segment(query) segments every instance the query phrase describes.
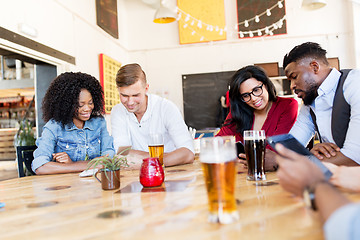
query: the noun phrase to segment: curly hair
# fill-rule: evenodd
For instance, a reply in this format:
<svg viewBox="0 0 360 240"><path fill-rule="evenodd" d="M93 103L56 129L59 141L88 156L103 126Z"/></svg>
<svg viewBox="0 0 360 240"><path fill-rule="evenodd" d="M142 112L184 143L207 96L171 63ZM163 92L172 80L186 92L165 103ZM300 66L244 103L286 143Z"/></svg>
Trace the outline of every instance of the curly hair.
<svg viewBox="0 0 360 240"><path fill-rule="evenodd" d="M329 64L326 57L326 50L322 49L320 45L318 43L310 42L306 42L302 44L294 47L291 51L284 56L283 63L283 69L285 69L287 65L291 63L291 62L295 62L301 59L303 59L307 57L312 57L316 59L321 60L327 65Z"/></svg>
<svg viewBox="0 0 360 240"><path fill-rule="evenodd" d="M274 102L277 100L276 94L276 90L274 85L268 77L263 69L257 66L249 65L238 70L232 77L230 84L230 88L229 93L230 103L232 118L226 121L224 125L235 124L236 126L237 132L243 133L244 130L249 130L253 124L254 109L246 103L241 100L240 85L248 79L253 78L263 83L267 90L269 95L269 101Z"/></svg>
<svg viewBox="0 0 360 240"><path fill-rule="evenodd" d="M81 90L84 89L88 90L91 94L94 104L94 108L91 114L91 118L94 117L101 116L104 112L104 93L99 81L94 77L88 74L79 72L76 73L72 72L67 72L59 75L52 81L44 97L42 102L43 120L46 122L52 119L65 125L70 124L73 120L79 106L78 101Z"/></svg>

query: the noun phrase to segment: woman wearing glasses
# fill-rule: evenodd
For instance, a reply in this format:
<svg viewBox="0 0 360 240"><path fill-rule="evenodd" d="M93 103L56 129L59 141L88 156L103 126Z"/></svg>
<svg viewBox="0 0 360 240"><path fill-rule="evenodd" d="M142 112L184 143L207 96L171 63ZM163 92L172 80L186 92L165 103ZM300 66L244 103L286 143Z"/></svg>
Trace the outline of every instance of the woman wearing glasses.
<svg viewBox="0 0 360 240"><path fill-rule="evenodd" d="M230 89L229 93L230 101L230 112L227 117L223 126L217 135L218 136L234 135L237 141L244 143L242 133L246 130L264 130L267 136L288 133L296 120L298 109L298 104L296 100L291 98L287 98L277 97L275 88L273 84L266 74L261 68L251 65L239 69L233 76L230 83ZM271 150L270 146L267 145L265 165L265 170L277 170L277 165L275 161L274 154ZM245 155L240 154L240 163L246 164L246 161L241 160Z"/></svg>

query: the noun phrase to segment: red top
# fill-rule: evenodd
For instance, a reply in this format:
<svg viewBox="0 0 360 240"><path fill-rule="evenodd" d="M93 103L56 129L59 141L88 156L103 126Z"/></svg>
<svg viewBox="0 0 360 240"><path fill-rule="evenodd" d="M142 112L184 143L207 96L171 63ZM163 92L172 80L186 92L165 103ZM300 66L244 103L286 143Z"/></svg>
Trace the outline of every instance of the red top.
<svg viewBox="0 0 360 240"><path fill-rule="evenodd" d="M277 100L272 104L271 108L268 113L267 117L261 129L261 130L265 130L266 137L275 135L288 133L292 127L296 120L298 111L298 104L296 100L292 98L287 98L277 97ZM236 141L240 141L244 143L242 134L236 131L236 127L235 123L230 125L226 125L222 127L216 136L229 136L227 135L235 136ZM231 111L226 118L225 122L232 118ZM271 146L267 145L267 149Z"/></svg>

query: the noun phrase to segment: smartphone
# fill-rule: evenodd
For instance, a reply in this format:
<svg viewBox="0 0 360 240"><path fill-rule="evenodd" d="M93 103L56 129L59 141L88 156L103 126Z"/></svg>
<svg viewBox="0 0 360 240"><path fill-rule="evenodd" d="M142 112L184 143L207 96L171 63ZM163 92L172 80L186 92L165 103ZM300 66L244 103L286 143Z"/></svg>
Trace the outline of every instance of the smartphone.
<svg viewBox="0 0 360 240"><path fill-rule="evenodd" d="M238 141L237 143L236 141L237 156L239 156L239 154L244 153L245 153L244 144L243 146L242 142Z"/></svg>
<svg viewBox="0 0 360 240"><path fill-rule="evenodd" d="M290 134L281 134L283 135L279 135L268 137L267 140L268 144L275 150L275 144L280 143L291 150L298 153L299 154L307 156L309 160L316 164L322 171L326 179L328 180L332 175L331 171L317 158L307 149L296 139Z"/></svg>

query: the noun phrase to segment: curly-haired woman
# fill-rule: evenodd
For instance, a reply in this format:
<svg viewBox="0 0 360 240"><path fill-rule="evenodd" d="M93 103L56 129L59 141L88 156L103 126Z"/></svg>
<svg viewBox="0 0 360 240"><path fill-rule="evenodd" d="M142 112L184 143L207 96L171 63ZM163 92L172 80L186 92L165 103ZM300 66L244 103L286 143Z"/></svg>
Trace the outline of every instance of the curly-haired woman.
<svg viewBox="0 0 360 240"><path fill-rule="evenodd" d="M48 89L42 102L43 118L46 123L43 129L42 135L36 142L37 148L34 153L34 160L32 164L32 170L37 174L48 174L78 172L85 170L87 167L87 162L82 160L91 159L105 155L113 156L115 153L113 145L113 139L109 134L106 127L106 122L102 115L104 112L104 107L103 90L98 80L92 76L84 73L79 73L68 72L60 75L53 80Z"/></svg>
<svg viewBox="0 0 360 240"><path fill-rule="evenodd" d="M264 71L259 67L251 65L242 68L237 71L231 79L229 92L230 102L230 112L227 117L223 126L217 135L219 136L230 135L234 135L237 141L244 143L242 134L244 130L264 130L267 137L280 134L288 133L296 120L298 109L298 104L296 100L291 98L285 98L277 97L275 87ZM277 165L274 153L268 145L265 156L265 170L277 170ZM246 161L240 159L240 163L246 164ZM245 158L245 154L241 154L240 158Z"/></svg>

